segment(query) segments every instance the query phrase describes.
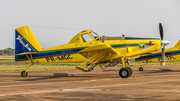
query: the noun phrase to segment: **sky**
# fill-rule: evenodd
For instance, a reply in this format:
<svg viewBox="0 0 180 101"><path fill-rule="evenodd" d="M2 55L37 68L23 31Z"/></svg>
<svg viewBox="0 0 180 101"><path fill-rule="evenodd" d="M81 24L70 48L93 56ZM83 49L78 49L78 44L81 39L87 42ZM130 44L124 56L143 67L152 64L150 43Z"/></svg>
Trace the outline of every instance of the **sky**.
<svg viewBox="0 0 180 101"><path fill-rule="evenodd" d="M180 0L0 0L0 49L11 48L15 48L15 29L22 26L29 26L33 32L40 44L43 48L47 48L60 45L67 44L75 35L84 30L91 29L93 30L101 36L105 35L108 36L122 36L123 33L125 36L134 37L160 38L159 31L159 23L162 23L164 31L164 39L171 41L171 42L166 48L173 47L180 38Z"/></svg>

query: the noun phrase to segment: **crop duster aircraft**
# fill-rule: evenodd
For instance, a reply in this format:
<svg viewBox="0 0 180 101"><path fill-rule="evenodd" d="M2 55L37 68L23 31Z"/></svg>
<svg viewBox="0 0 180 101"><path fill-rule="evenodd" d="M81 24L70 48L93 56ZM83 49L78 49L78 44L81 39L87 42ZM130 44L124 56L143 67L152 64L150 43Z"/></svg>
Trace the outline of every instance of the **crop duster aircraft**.
<svg viewBox="0 0 180 101"><path fill-rule="evenodd" d="M68 44L66 44L50 48L44 49L41 46L34 35L29 26L23 26L16 29L15 30L15 61L30 64L29 66L26 66L26 70L25 70L21 72L21 76L26 77L28 74L27 70L31 67L30 66L36 63L72 63L83 62L81 65L76 67L76 68L86 72L93 70L96 65L104 63L109 63L109 67L112 67L118 64L118 63L122 63L122 67L124 67L119 70L119 76L123 78L127 78L131 76L132 74L132 69L129 67L127 67L128 60L127 57L133 58L137 58L138 57L142 54L149 53L155 51L160 50L161 46L161 40L158 38L149 38L127 37L107 37L105 36L101 37L93 31L91 30L86 30L79 33L72 38Z"/></svg>

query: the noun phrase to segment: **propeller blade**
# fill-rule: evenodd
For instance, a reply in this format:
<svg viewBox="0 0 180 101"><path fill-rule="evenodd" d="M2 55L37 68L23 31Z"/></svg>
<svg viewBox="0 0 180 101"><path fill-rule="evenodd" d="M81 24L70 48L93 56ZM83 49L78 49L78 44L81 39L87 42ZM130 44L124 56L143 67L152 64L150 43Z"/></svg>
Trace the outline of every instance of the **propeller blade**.
<svg viewBox="0 0 180 101"><path fill-rule="evenodd" d="M170 43L162 39L164 38L164 37L162 24L160 22L159 24L159 29L161 40L161 48L162 46L161 51L162 49L161 58L162 58L161 65L164 66L165 66L165 45L169 44Z"/></svg>
<svg viewBox="0 0 180 101"><path fill-rule="evenodd" d="M162 51L161 56L162 54L162 58L161 65L164 66L165 66L165 48L164 44L162 44L163 46L162 50L161 48Z"/></svg>
<svg viewBox="0 0 180 101"><path fill-rule="evenodd" d="M161 40L163 40L163 28L161 23L159 23L159 28Z"/></svg>

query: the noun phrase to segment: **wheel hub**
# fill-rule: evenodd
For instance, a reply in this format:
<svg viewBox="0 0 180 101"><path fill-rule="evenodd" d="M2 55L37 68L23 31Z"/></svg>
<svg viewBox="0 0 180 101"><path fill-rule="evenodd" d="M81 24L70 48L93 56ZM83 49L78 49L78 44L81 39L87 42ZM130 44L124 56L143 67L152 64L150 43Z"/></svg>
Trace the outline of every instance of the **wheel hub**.
<svg viewBox="0 0 180 101"><path fill-rule="evenodd" d="M128 72L127 74L127 71L123 71L122 74L123 76L127 76Z"/></svg>

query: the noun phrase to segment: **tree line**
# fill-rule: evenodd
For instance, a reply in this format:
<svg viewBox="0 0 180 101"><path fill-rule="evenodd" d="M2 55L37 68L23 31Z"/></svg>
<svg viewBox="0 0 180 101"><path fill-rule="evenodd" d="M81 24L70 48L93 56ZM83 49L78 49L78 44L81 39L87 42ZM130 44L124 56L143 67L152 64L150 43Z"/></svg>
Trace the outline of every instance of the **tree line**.
<svg viewBox="0 0 180 101"><path fill-rule="evenodd" d="M0 50L0 55L15 55L15 49L11 48L5 48L7 49Z"/></svg>

